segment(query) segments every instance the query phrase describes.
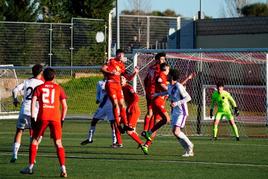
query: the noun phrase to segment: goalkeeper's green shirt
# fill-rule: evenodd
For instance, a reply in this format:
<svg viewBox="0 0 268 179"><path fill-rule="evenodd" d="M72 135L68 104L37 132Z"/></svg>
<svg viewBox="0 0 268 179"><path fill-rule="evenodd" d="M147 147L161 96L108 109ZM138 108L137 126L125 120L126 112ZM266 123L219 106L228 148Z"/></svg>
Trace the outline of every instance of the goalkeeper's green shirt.
<svg viewBox="0 0 268 179"><path fill-rule="evenodd" d="M214 109L215 102L216 103L218 108L218 112L221 112L232 113L232 107L237 107L236 103L232 97L229 92L225 91L222 91L220 94L217 90L213 92L212 96L211 109Z"/></svg>

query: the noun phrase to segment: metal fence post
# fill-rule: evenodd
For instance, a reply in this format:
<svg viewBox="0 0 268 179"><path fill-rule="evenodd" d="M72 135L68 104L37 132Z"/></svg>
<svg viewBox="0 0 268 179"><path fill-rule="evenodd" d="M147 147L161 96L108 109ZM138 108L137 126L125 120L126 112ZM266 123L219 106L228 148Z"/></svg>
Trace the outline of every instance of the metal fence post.
<svg viewBox="0 0 268 179"><path fill-rule="evenodd" d="M52 51L52 34L53 28L52 30L53 26L51 22L50 24L49 33L49 55L48 53L49 57L49 66L52 66L52 54L53 56Z"/></svg>

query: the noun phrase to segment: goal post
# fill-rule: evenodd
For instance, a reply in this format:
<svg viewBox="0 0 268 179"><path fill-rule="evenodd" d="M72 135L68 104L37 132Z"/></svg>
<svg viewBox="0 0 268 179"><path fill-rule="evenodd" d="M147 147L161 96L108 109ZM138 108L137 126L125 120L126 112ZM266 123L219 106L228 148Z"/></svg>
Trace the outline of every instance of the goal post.
<svg viewBox="0 0 268 179"><path fill-rule="evenodd" d="M187 124L185 129L188 135L199 135L210 136L212 133L212 123L210 120L206 120L208 114L204 106L207 105L206 98L212 94L212 91L206 91L220 80L224 82L226 90L230 90L231 94L238 98L238 105L243 104L243 109L241 109L241 116L238 118L245 132L242 136L258 136L267 135L265 130L257 132L255 131L250 131L252 126L265 126L268 122L268 101L268 90L267 86L268 76L268 48L250 48L240 49L189 49L184 50L176 49L160 49L156 50L146 49L135 49L133 55L134 58L133 63L140 67L140 72L134 82L136 90L140 96L142 102L140 103L141 109L146 109L145 96L143 81L146 75L148 69L154 62L155 64L154 57L158 52L165 52L167 63L173 68L180 70L180 79L184 78L193 72L197 72L197 77L187 83L186 88L193 99L189 102L189 115ZM251 95L251 92L258 96L260 100L255 101L256 108L249 108L251 101L246 98L250 97L254 99L258 99ZM159 132L165 134L171 134L170 126L168 125ZM252 121L248 122L252 114L258 114L259 117L255 116ZM230 133L226 133L222 132L221 135L233 135ZM146 115L142 112L141 119ZM242 119L249 119L246 122Z"/></svg>

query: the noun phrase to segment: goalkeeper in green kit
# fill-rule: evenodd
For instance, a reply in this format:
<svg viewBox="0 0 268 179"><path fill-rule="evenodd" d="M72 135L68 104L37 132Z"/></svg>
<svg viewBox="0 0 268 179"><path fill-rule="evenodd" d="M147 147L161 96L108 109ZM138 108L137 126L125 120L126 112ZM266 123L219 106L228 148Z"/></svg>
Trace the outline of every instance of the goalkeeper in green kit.
<svg viewBox="0 0 268 179"><path fill-rule="evenodd" d="M222 82L219 82L215 85L217 86L217 90L214 91L212 95L212 99L210 111L210 118L214 117L213 116L213 111L215 103L217 104L218 109L216 114L215 115L213 129L213 139L216 140L217 140L218 127L220 120L224 117L226 118L232 127L234 133L237 141L239 141L239 136L237 127L235 123L233 114L232 113L233 108L234 110L234 115L237 116L239 115L239 112L235 101L230 94L230 93L224 90L224 86Z"/></svg>

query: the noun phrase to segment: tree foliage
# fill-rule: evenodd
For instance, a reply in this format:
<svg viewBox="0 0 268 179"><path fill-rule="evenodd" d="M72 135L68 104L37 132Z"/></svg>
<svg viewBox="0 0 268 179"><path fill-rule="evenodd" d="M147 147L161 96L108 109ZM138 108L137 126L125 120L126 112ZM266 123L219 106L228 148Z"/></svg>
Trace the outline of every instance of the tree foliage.
<svg viewBox="0 0 268 179"><path fill-rule="evenodd" d="M151 16L149 15L156 16L164 16L175 17L180 16L180 14L176 14L176 12L172 10L168 9L166 9L166 10L162 12L160 11L156 11L148 12L146 13L145 11L141 10L127 10L121 11L121 14L126 15L147 15Z"/></svg>
<svg viewBox="0 0 268 179"><path fill-rule="evenodd" d="M256 4L247 5L243 7L241 11L244 16L268 16L268 6L266 4L262 3L254 3Z"/></svg>

